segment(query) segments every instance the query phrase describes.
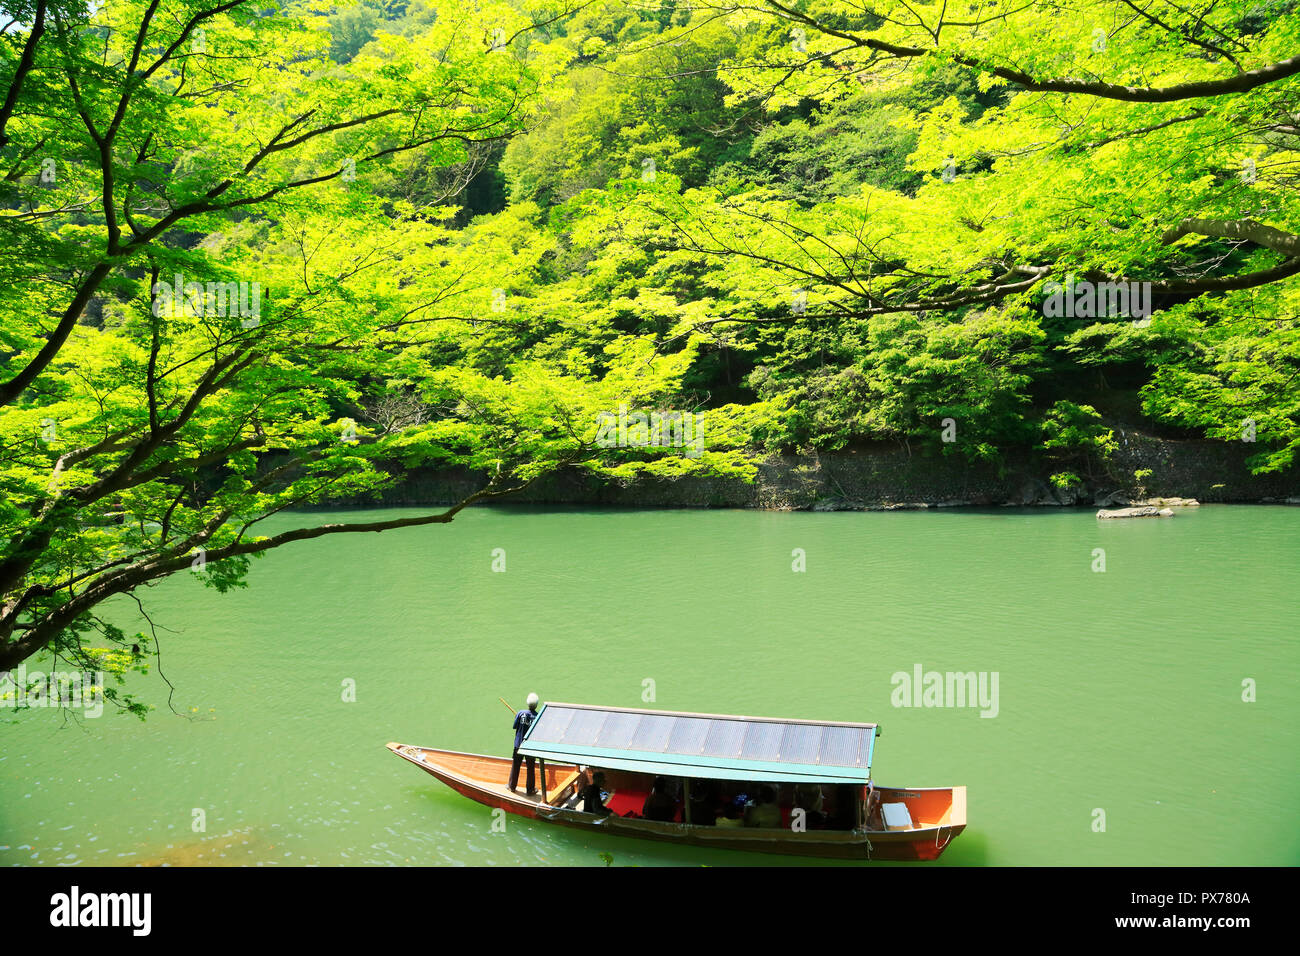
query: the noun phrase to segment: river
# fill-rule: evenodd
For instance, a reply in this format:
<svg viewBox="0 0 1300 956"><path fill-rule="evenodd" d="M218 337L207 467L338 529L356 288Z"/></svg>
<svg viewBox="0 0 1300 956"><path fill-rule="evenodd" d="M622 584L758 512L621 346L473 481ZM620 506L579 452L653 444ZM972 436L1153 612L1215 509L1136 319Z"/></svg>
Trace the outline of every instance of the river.
<svg viewBox="0 0 1300 956"><path fill-rule="evenodd" d="M1005 509L833 514L679 510L475 509L450 524L292 545L253 563L250 587L222 596L183 573L147 593L174 699L155 668L125 687L159 706L145 722L116 712L90 719L63 710L0 711L0 864L527 864L655 865L818 863L590 835L511 817L505 832L493 832L491 814L385 750L387 740L485 753L509 753L511 718L497 696L519 707L530 690L546 699L621 706L881 723L873 770L877 784L909 787L967 785L969 825L935 865L1046 864L1294 865L1299 862L1300 673L1296 613L1300 582L1300 507L1208 506L1168 518L1099 522L1087 511ZM979 674L997 698L958 706L898 706L903 686L917 670ZM276 518L272 529L362 515L358 512L323 511ZM105 615L133 631L144 626L133 602L119 601Z"/></svg>

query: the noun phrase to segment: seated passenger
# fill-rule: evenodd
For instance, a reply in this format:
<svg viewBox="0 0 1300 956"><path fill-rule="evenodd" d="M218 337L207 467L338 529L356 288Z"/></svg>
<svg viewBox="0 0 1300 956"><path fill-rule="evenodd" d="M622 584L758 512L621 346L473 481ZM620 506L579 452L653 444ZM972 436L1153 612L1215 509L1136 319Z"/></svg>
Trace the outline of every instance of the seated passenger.
<svg viewBox="0 0 1300 956"><path fill-rule="evenodd" d="M694 781L690 789L689 813L691 824L702 826L714 826L717 818L717 786L715 781L702 780Z"/></svg>
<svg viewBox="0 0 1300 956"><path fill-rule="evenodd" d="M869 781L867 789L868 794L866 802L866 829L872 831L882 831L886 829L883 820L881 807L882 803L881 795L874 787L874 783Z"/></svg>
<svg viewBox="0 0 1300 956"><path fill-rule="evenodd" d="M820 827L824 825L827 818L824 805L824 796L821 786L814 783L806 782L795 785L792 808L805 810L806 818L807 827Z"/></svg>
<svg viewBox="0 0 1300 956"><path fill-rule="evenodd" d="M655 778L652 788L643 805L642 816L646 819L667 822L675 821L676 814L676 802L670 790L668 781L663 775Z"/></svg>
<svg viewBox="0 0 1300 956"><path fill-rule="evenodd" d="M796 784L794 789L793 800L793 805L804 809L810 812L824 812L824 796L820 785L809 782Z"/></svg>
<svg viewBox="0 0 1300 956"><path fill-rule="evenodd" d="M604 805L604 795L605 776L603 772L597 771L591 775L591 782L582 790L583 811L603 816L609 815L614 812Z"/></svg>
<svg viewBox="0 0 1300 956"><path fill-rule="evenodd" d="M781 810L777 802L777 794L775 789L770 783L759 786L757 800L747 804L744 814L744 826L751 827L780 828L782 824Z"/></svg>
<svg viewBox="0 0 1300 956"><path fill-rule="evenodd" d="M743 808L740 802L733 801L727 803L724 808L721 816L718 816L715 822L715 826L720 827L734 827L738 828L744 826L743 812Z"/></svg>

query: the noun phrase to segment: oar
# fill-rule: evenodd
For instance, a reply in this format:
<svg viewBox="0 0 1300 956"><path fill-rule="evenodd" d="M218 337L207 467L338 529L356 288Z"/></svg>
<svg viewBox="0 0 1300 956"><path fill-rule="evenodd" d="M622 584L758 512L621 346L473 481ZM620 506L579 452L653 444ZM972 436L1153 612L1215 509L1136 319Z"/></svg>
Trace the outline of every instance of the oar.
<svg viewBox="0 0 1300 956"><path fill-rule="evenodd" d="M503 704L509 710L513 713L517 713L513 707L502 697L499 696L498 700L499 699Z"/></svg>

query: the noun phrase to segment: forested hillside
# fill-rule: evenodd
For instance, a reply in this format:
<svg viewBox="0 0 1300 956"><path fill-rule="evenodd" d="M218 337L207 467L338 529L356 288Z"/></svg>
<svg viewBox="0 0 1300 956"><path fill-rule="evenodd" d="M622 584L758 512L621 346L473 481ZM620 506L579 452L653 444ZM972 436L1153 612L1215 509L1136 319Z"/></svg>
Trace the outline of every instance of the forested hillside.
<svg viewBox="0 0 1300 956"><path fill-rule="evenodd" d="M475 340L456 360L500 376L523 358L588 379L606 377L612 358L643 350L661 357L662 383L641 399L684 410L727 408L752 444L770 449L834 449L867 439L898 438L994 460L1009 446L1035 447L1057 465L1061 483L1104 466L1117 424L1167 435L1256 442L1255 469L1286 469L1297 449L1300 390L1296 320L1300 248L1294 235L1300 19L1293 3L1181 6L1168 3L982 4L963 7L813 3L769 4L593 3L513 43L511 53L524 59L543 41L565 52L564 67L546 86L540 111L506 146L484 151L463 192L442 200L456 209L461 241L483 265L478 279L506 290L510 322ZM422 12L374 8L335 13L332 23L367 23L352 43L390 26L408 30ZM1133 303L1107 301L1107 284L1125 283ZM1090 283L1101 288L1095 307L1081 300ZM1077 283L1077 309L1058 302Z"/></svg>

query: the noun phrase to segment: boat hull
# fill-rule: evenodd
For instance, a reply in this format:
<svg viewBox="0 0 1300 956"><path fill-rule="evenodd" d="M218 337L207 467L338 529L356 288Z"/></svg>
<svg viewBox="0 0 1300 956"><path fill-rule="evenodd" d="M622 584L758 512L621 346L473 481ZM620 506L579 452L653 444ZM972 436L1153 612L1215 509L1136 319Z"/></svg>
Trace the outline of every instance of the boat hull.
<svg viewBox="0 0 1300 956"><path fill-rule="evenodd" d="M876 788L885 802L903 802L919 824L910 830L835 831L825 830L794 831L781 829L696 826L612 815L603 817L550 805L540 799L509 791L506 786L511 760L505 758L389 743L388 749L427 772L458 793L481 804L516 815L581 830L695 846L826 858L901 861L935 860L965 827L965 787L912 789ZM576 774L576 766L546 764L547 793L552 795Z"/></svg>

